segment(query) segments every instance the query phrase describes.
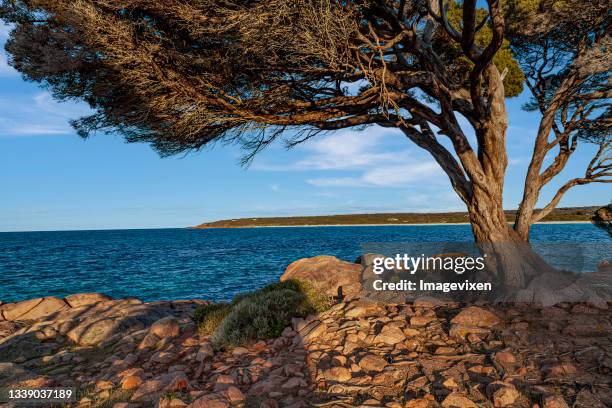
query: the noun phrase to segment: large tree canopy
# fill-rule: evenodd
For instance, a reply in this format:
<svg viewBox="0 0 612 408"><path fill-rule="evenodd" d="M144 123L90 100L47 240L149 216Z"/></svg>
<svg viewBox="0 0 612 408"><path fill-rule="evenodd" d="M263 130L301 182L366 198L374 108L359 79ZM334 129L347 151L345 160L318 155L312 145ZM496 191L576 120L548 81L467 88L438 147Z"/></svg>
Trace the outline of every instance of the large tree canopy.
<svg viewBox="0 0 612 408"><path fill-rule="evenodd" d="M427 106L417 102L420 97L438 98L435 81L441 81L447 92L460 94L467 86L475 60L464 56L460 46L445 30L433 28L424 2L400 2L382 2L340 2L319 0L225 1L160 1L5 1L2 14L5 20L19 23L6 48L13 57L13 65L31 79L49 84L57 98L84 98L99 113L74 123L83 135L98 130L120 130L131 141L149 141L164 155L199 147L219 137L231 137L248 129L252 147L268 139L252 130L268 129L270 136L283 127L305 125L316 128L338 128L353 124L372 123L412 107L434 113ZM501 71L507 71L504 82L508 96L517 95L522 89L523 75L506 42L497 38L489 53L501 48L493 58ZM494 34L489 24L484 24L470 41L475 52L489 44ZM461 7L454 3L447 14L452 24L459 26L461 22ZM486 23L487 11L477 10L476 17ZM421 38L429 20L429 38Z"/></svg>
<svg viewBox="0 0 612 408"><path fill-rule="evenodd" d="M13 66L31 80L46 84L57 99L77 98L87 101L96 114L73 121L82 137L96 131L120 132L131 142L148 142L164 156L198 148L217 140L240 141L252 155L283 134L291 146L324 131L373 124L400 129L408 139L427 151L447 174L455 191L467 206L477 242L527 241L531 224L545 216L573 185L612 181L610 117L610 14L607 0L462 0L341 0L168 0L161 2L138 0L0 0L0 18L15 25L6 47ZM540 111L542 119L534 141L534 151L525 182L525 191L513 230L506 225L502 202L506 165L506 98L520 94L525 86L533 97L525 108ZM575 149L586 142L596 144L596 152L584 175L566 181L543 210L535 211L542 188L562 172ZM462 116L472 129L461 128ZM475 144L467 137L474 132Z"/></svg>

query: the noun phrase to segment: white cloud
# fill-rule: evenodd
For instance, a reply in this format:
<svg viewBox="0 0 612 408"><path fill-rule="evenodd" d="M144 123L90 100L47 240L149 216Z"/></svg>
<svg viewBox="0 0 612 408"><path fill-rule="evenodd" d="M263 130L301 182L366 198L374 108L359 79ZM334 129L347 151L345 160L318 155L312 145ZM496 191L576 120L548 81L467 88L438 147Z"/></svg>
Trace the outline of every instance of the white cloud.
<svg viewBox="0 0 612 408"><path fill-rule="evenodd" d="M270 184L269 186L271 190L276 192L280 191L280 188L278 184Z"/></svg>
<svg viewBox="0 0 612 408"><path fill-rule="evenodd" d="M254 163L251 169L270 171L312 171L331 172L335 174L322 177L311 177L306 180L308 184L318 187L395 187L421 183L426 177L428 184L434 179L445 180L445 175L436 163L424 152L398 148L401 142L411 146L399 131L374 126L361 131L350 129L341 130L308 142L297 148L305 156L289 164ZM349 171L353 174L348 175L338 174ZM362 171L361 175L353 175L356 171ZM392 143L397 140L401 141L398 143Z"/></svg>
<svg viewBox="0 0 612 408"><path fill-rule="evenodd" d="M8 65L8 61L6 53L4 49L4 44L8 38L11 27L5 24L0 24L0 77L13 76L17 76L18 72Z"/></svg>
<svg viewBox="0 0 612 408"><path fill-rule="evenodd" d="M337 178L329 177L323 177L321 178L308 179L306 183L319 187L357 187L366 186L362 179L358 178L350 177L341 177Z"/></svg>
<svg viewBox="0 0 612 408"><path fill-rule="evenodd" d="M11 26L6 24L1 24L0 22L0 41L6 41L7 37L8 38L10 30L11 30Z"/></svg>
<svg viewBox="0 0 612 408"><path fill-rule="evenodd" d="M314 139L297 148L301 152L305 152L305 157L290 164L275 164L256 162L250 167L255 170L276 171L336 170L348 170L376 166L387 163L401 162L409 152L408 150L398 151L386 151L381 147L386 139L400 136L397 132L379 127L370 127L362 131L347 129L338 131L331 134Z"/></svg>
<svg viewBox="0 0 612 408"><path fill-rule="evenodd" d="M12 76L16 76L19 74L18 73L15 69L8 65L8 63L6 55L4 51L5 50L0 50L0 77Z"/></svg>
<svg viewBox="0 0 612 408"><path fill-rule="evenodd" d="M443 172L436 163L427 161L428 162L415 162L411 164L407 164L392 166L384 166L367 169L360 177L325 177L308 179L306 183L319 187L401 187L411 185L419 185L426 181L429 185L430 183L443 181L445 176Z"/></svg>
<svg viewBox="0 0 612 408"><path fill-rule="evenodd" d="M54 100L48 92L39 92L32 95L22 96L11 99L7 98L0 98L0 137L42 136L74 134L74 130L69 123L70 118L77 118L88 113L88 109L82 104L70 102L60 103Z"/></svg>

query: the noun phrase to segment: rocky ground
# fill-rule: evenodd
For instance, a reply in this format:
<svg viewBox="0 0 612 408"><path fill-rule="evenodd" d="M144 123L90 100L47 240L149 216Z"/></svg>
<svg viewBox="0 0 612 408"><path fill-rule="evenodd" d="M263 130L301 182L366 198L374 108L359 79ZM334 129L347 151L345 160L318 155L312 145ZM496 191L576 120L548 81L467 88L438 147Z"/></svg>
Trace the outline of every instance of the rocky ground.
<svg viewBox="0 0 612 408"><path fill-rule="evenodd" d="M612 304L563 303L548 307L521 305L466 305L423 297L412 302L384 303L354 296L315 316L296 320L277 338L227 350L214 350L209 336L200 335L192 319L194 309L204 301L142 302L135 298L115 300L101 294L80 294L61 299L50 297L0 306L0 387L76 387L79 395L73 407L192 407L196 408L237 407L453 407L602 408L612 405Z"/></svg>

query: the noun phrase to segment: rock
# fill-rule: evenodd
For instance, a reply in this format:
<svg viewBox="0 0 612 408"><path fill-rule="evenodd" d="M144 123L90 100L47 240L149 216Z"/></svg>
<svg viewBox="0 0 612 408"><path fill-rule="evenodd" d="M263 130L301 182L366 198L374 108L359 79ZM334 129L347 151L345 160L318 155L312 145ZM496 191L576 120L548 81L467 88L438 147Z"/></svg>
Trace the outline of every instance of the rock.
<svg viewBox="0 0 612 408"><path fill-rule="evenodd" d="M244 394L235 386L230 386L225 390L220 393L222 394L226 397L230 404L238 404L246 400L246 398Z"/></svg>
<svg viewBox="0 0 612 408"><path fill-rule="evenodd" d="M574 404L574 408L606 408L606 405L601 401L590 391L588 387L586 387L579 391Z"/></svg>
<svg viewBox="0 0 612 408"><path fill-rule="evenodd" d="M502 367L504 371L508 373L514 373L518 365L518 362L514 354L508 351L500 351L493 355L492 359L496 364L498 368Z"/></svg>
<svg viewBox="0 0 612 408"><path fill-rule="evenodd" d="M177 337L180 332L180 327L178 322L176 318L169 316L159 320L152 324L149 330L149 334L155 335L161 339Z"/></svg>
<svg viewBox="0 0 612 408"><path fill-rule="evenodd" d="M430 401L424 398L419 398L417 399L413 399L409 400L405 406L407 408L429 408L430 406Z"/></svg>
<svg viewBox="0 0 612 408"><path fill-rule="evenodd" d="M476 404L466 397L457 392L453 392L446 397L441 404L443 408L479 408Z"/></svg>
<svg viewBox="0 0 612 408"><path fill-rule="evenodd" d="M349 309L345 312L345 317L350 318L355 318L385 315L385 310L383 306L377 302L365 300L360 300L355 302L351 302Z"/></svg>
<svg viewBox="0 0 612 408"><path fill-rule="evenodd" d="M340 382L344 382L349 381L352 377L351 372L347 369L343 367L332 367L324 372L324 378L330 381Z"/></svg>
<svg viewBox="0 0 612 408"><path fill-rule="evenodd" d="M113 383L109 381L102 380L97 382L96 381L95 387L96 385L96 389L101 390L108 390L114 388L114 384Z"/></svg>
<svg viewBox="0 0 612 408"><path fill-rule="evenodd" d="M110 315L101 317L92 315L87 319L80 320L77 325L66 334L72 341L80 345L88 346L99 345L103 342L113 339L118 340L134 332L145 329L149 325L158 320L160 311L152 308L144 308L139 305L116 310L114 315Z"/></svg>
<svg viewBox="0 0 612 408"><path fill-rule="evenodd" d="M121 383L121 388L125 390L129 390L137 388L141 386L143 382L143 380L140 376L134 375L131 375L124 377Z"/></svg>
<svg viewBox="0 0 612 408"><path fill-rule="evenodd" d="M467 370L469 378L473 381L482 383L486 383L490 382L495 375L495 369L490 366L485 366L477 365L471 367Z"/></svg>
<svg viewBox="0 0 612 408"><path fill-rule="evenodd" d="M38 298L15 303L3 304L0 308L5 319L10 321L21 320L34 320L51 315L69 307L62 299L54 297L46 297L44 298Z"/></svg>
<svg viewBox="0 0 612 408"><path fill-rule="evenodd" d="M501 381L495 381L488 384L486 388L486 392L489 397L493 402L495 407L499 407L500 408L509 406L513 404L517 400L520 395L516 388L512 384Z"/></svg>
<svg viewBox="0 0 612 408"><path fill-rule="evenodd" d="M361 266L357 264L342 261L332 256L319 256L311 258L304 258L294 262L289 265L279 280L284 281L292 279L300 279L309 281L321 286L325 291L327 295L336 296L340 294L344 296L352 296L358 294L361 290L360 278L361 272Z"/></svg>
<svg viewBox="0 0 612 408"><path fill-rule="evenodd" d="M416 307L429 308L433 308L438 307L444 305L444 302L434 297L428 296L423 296L416 298L413 304Z"/></svg>
<svg viewBox="0 0 612 408"><path fill-rule="evenodd" d="M93 305L97 303L107 301L113 299L111 297L100 293L82 293L70 295L64 298L64 300L70 307L75 308L85 306Z"/></svg>
<svg viewBox="0 0 612 408"><path fill-rule="evenodd" d="M165 364L171 363L177 359L177 355L171 352L163 351L158 351L151 356L151 361L156 363Z"/></svg>
<svg viewBox="0 0 612 408"><path fill-rule="evenodd" d="M238 357L249 354L249 350L247 348L243 347L235 347L232 351L232 356L237 357Z"/></svg>
<svg viewBox="0 0 612 408"><path fill-rule="evenodd" d="M399 328L394 326L385 326L380 333L376 338L376 341L391 345L394 345L402 342L407 338L403 331Z"/></svg>
<svg viewBox="0 0 612 408"><path fill-rule="evenodd" d="M556 395L552 395L550 396L546 396L544 397L542 402L543 406L543 408L569 408L568 404L565 401L562 396Z"/></svg>
<svg viewBox="0 0 612 408"><path fill-rule="evenodd" d="M214 350L211 344L209 343L203 343L198 351L196 355L196 361L200 362L212 359L214 355Z"/></svg>
<svg viewBox="0 0 612 408"><path fill-rule="evenodd" d="M150 333L148 333L143 339L138 346L138 349L142 349L151 348L155 346L161 339L154 334Z"/></svg>
<svg viewBox="0 0 612 408"><path fill-rule="evenodd" d="M607 232L608 234L612 236L612 204L608 204L607 206L602 207L595 211L591 217L592 223L596 226Z"/></svg>
<svg viewBox="0 0 612 408"><path fill-rule="evenodd" d="M459 386L455 380L452 377L447 379L441 384L445 387L452 390L459 388Z"/></svg>
<svg viewBox="0 0 612 408"><path fill-rule="evenodd" d="M439 355L451 355L456 353L454 352L456 352L454 348L446 346L437 347L434 354Z"/></svg>
<svg viewBox="0 0 612 408"><path fill-rule="evenodd" d="M164 391L169 392L178 392L187 390L190 386L189 381L185 373L179 372L174 374L174 376L170 380L168 385L164 389Z"/></svg>
<svg viewBox="0 0 612 408"><path fill-rule="evenodd" d="M382 372L387 365L387 361L380 357L373 354L368 354L359 361L359 367L363 370L367 372Z"/></svg>
<svg viewBox="0 0 612 408"><path fill-rule="evenodd" d="M421 327L425 326L431 322L436 318L432 316L412 316L410 320L410 325L413 326L417 327Z"/></svg>
<svg viewBox="0 0 612 408"><path fill-rule="evenodd" d="M131 397L131 401L143 400L152 401L157 399L157 395L162 391L164 384L161 380L148 380L141 385L134 393Z"/></svg>
<svg viewBox="0 0 612 408"><path fill-rule="evenodd" d="M499 364L504 365L513 365L517 363L516 357L511 352L504 351L500 352L494 353L493 360Z"/></svg>
<svg viewBox="0 0 612 408"><path fill-rule="evenodd" d="M187 404L181 400L175 397L171 396L164 396L159 399L158 404L155 408L181 408L187 406Z"/></svg>
<svg viewBox="0 0 612 408"><path fill-rule="evenodd" d="M219 394L207 394L197 399L187 407L192 408L226 408L230 407L230 403L226 398Z"/></svg>
<svg viewBox="0 0 612 408"><path fill-rule="evenodd" d="M342 355L337 355L339 356L334 356L332 359L332 365L335 366L345 366L347 362L347 358L346 357Z"/></svg>
<svg viewBox="0 0 612 408"><path fill-rule="evenodd" d="M21 326L18 322L6 321L0 321L0 339L1 339L10 335L14 333L21 328Z"/></svg>
<svg viewBox="0 0 612 408"><path fill-rule="evenodd" d="M562 332L567 335L575 337L602 337L607 336L610 331L612 331L612 325L607 321L589 316L582 315L581 317L575 316L571 322L563 328Z"/></svg>
<svg viewBox="0 0 612 408"><path fill-rule="evenodd" d="M452 324L461 324L469 326L484 327L489 328L497 325L500 323L500 319L493 313L480 307L473 306L465 308L456 316L451 321Z"/></svg>
<svg viewBox="0 0 612 408"><path fill-rule="evenodd" d="M215 379L215 383L214 387L215 391L218 391L227 389L230 385L234 385L235 384L235 380L232 376L222 374L224 375L220 375Z"/></svg>
<svg viewBox="0 0 612 408"><path fill-rule="evenodd" d="M558 377L564 377L572 375L576 373L577 371L576 367L572 364L568 363L563 363L565 364L560 364L547 368L547 378Z"/></svg>
<svg viewBox="0 0 612 408"><path fill-rule="evenodd" d="M448 334L455 339L463 339L469 334L477 334L475 335L481 334L485 335L490 333L489 329L485 329L480 327L472 326L461 324L452 324Z"/></svg>
<svg viewBox="0 0 612 408"><path fill-rule="evenodd" d="M308 384L301 378L297 377L292 377L281 386L282 389L286 389L290 390L302 387L304 387Z"/></svg>

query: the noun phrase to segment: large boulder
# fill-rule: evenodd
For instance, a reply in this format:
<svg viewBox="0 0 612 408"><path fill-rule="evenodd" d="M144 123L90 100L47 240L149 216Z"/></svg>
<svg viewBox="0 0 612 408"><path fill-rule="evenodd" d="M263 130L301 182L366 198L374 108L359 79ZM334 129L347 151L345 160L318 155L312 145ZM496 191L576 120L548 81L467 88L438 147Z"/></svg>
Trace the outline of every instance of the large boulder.
<svg viewBox="0 0 612 408"><path fill-rule="evenodd" d="M612 204L607 205L607 206L600 208L593 213L591 220L594 225L600 228L605 231L612 236Z"/></svg>
<svg viewBox="0 0 612 408"><path fill-rule="evenodd" d="M106 295L99 293L80 293L67 296L64 300L72 307L75 308L85 306L89 306L101 302L107 301L113 299Z"/></svg>
<svg viewBox="0 0 612 408"><path fill-rule="evenodd" d="M460 324L468 326L482 327L489 328L498 325L501 321L499 317L490 311L476 306L471 306L464 309L456 316L451 321L452 324Z"/></svg>
<svg viewBox="0 0 612 408"><path fill-rule="evenodd" d="M178 336L180 332L180 327L177 319L171 316L167 316L155 322L149 329L149 333L155 335L161 339L166 338L172 338Z"/></svg>
<svg viewBox="0 0 612 408"><path fill-rule="evenodd" d="M311 281L324 288L327 294L331 296L350 296L357 295L361 290L360 275L361 277L361 265L340 260L332 256L316 256L318 257L305 258L295 261L289 265L280 279L282 281L293 279Z"/></svg>
<svg viewBox="0 0 612 408"><path fill-rule="evenodd" d="M87 318L80 321L67 333L67 337L76 344L87 346L99 345L112 340L119 336L120 337L148 328L155 322L168 315L169 311L159 307L131 305L126 305L123 307L106 313L102 312L98 316L90 315Z"/></svg>
<svg viewBox="0 0 612 408"><path fill-rule="evenodd" d="M11 303L0 306L0 310L4 318L9 321L24 320L36 320L51 315L69 307L63 300L55 297L46 297L42 298L37 298L15 303Z"/></svg>

